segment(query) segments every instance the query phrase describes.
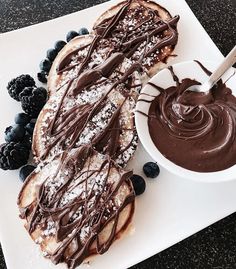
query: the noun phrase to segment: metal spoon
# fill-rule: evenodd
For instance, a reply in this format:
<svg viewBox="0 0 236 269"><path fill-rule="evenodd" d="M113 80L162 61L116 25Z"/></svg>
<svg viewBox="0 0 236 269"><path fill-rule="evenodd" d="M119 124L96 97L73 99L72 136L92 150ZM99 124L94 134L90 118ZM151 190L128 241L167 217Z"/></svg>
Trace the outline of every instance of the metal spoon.
<svg viewBox="0 0 236 269"><path fill-rule="evenodd" d="M205 82L201 85L195 85L188 88L188 90L192 91L201 92L208 92L214 85L222 76L236 61L236 46L234 46L234 47L229 53L223 61L219 66L211 75L206 82Z"/></svg>

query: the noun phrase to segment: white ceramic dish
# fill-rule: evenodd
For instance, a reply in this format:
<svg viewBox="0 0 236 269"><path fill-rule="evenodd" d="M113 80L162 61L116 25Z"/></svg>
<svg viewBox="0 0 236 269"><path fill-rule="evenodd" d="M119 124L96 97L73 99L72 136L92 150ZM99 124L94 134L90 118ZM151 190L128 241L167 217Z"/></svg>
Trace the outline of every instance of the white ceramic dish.
<svg viewBox="0 0 236 269"><path fill-rule="evenodd" d="M148 122L148 117L138 112L136 112L135 117L136 124L139 137L144 147L150 155L157 163L161 165L168 170L178 176L188 179L192 179L197 181L208 182L217 182L231 180L236 178L236 165L224 170L215 172L206 173L202 173L188 170L175 164L163 156L154 144L151 138L149 133ZM184 62L173 65L174 72L180 80L188 77L196 80L200 82L204 82L208 77L205 72L201 69L197 63L193 61L187 61L189 62ZM171 86L174 86L175 84L169 70L165 68L153 77L150 81L151 82L165 89ZM151 100L155 98L143 95L148 94L152 95L157 96L158 94L157 90L152 87L151 85L147 84L142 90L139 99ZM148 114L151 103L141 101L137 103L136 110ZM226 85L231 88L234 94L236 94L236 74L227 81ZM207 69L211 71L215 70L219 63L215 62L208 62L204 61L203 64ZM223 77L223 81L226 81L234 72L233 68L232 68L226 72Z"/></svg>
<svg viewBox="0 0 236 269"><path fill-rule="evenodd" d="M137 203L134 221L135 231L131 236L127 236L116 242L105 255L95 257L89 268L93 269L122 269L127 268L161 251L235 211L236 207L236 181L214 184L206 184L185 180L170 173L162 167L160 175L157 180L146 180L147 184L146 192L137 199ZM35 76L38 70L38 64L45 56L45 51L54 44L55 40L64 39L67 32L72 29L77 29L81 26L91 27L96 17L117 1L113 1L50 21L12 32L0 35L0 57L1 61L0 70L0 91L1 95L0 102L0 144L4 140L3 133L5 128L13 123L14 115L21 110L20 105L9 97L6 90L7 82L15 76L25 73ZM18 178L18 171L0 171L0 238L8 269L66 269L65 265L55 266L49 261L42 257L37 245L30 239L19 218L16 203L17 196L22 184ZM180 39L175 52L179 55L171 63L195 59L204 60L204 59L220 61L223 57L197 20L184 0L157 0L158 3L166 7L173 15L180 14L181 18L179 25ZM152 159L140 145L130 165L134 172L142 175L142 165ZM88 268L86 264L79 268ZM204 46L199 46L200 39Z"/></svg>

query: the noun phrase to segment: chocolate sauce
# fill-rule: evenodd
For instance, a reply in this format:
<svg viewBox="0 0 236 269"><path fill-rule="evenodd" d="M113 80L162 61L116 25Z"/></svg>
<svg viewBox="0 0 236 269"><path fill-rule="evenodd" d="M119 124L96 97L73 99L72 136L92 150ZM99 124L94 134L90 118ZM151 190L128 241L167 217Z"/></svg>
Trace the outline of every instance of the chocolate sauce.
<svg viewBox="0 0 236 269"><path fill-rule="evenodd" d="M67 56L63 58L60 62L57 68L57 73L59 74L73 68L78 65L78 63L73 65L74 66L68 66L70 63L72 59L72 55L73 56L80 51L81 51L91 45L89 44L91 43L87 44L76 49L70 53L66 55ZM67 65L67 69L66 67Z"/></svg>
<svg viewBox="0 0 236 269"><path fill-rule="evenodd" d="M103 63L93 69L89 69L84 72L79 76L76 88L73 89L73 94L76 95L84 89L90 85L92 85L98 80L103 77L108 78L121 63L123 62L124 58L124 54L122 53L114 53Z"/></svg>
<svg viewBox="0 0 236 269"><path fill-rule="evenodd" d="M235 139L236 135L236 98L232 94L231 90L220 80L208 93L194 92L185 90L191 86L200 84L199 82L188 78L179 81L178 77L174 74L173 68L169 68L176 85L163 91L152 101L148 114L148 122L149 130L152 140L161 153L168 159L178 165L190 170L201 172L210 172L219 171L230 167L236 164L236 143ZM199 66L207 75L211 74L201 63L197 62Z"/></svg>
<svg viewBox="0 0 236 269"><path fill-rule="evenodd" d="M158 86L151 82L146 83L150 85L159 92L163 92L164 90L164 89Z"/></svg>

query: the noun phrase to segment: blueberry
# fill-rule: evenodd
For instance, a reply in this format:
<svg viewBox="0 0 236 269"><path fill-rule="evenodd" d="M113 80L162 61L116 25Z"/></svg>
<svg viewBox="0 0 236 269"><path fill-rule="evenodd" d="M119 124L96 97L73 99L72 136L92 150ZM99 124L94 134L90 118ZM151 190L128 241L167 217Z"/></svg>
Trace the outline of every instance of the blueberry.
<svg viewBox="0 0 236 269"><path fill-rule="evenodd" d="M144 193L145 189L146 189L146 185L145 180L140 176L135 174L131 177L131 181L133 185L134 189L136 195L142 195L140 194Z"/></svg>
<svg viewBox="0 0 236 269"><path fill-rule="evenodd" d="M40 63L39 66L42 71L49 72L52 64L50 60L46 58L47 59L43 59Z"/></svg>
<svg viewBox="0 0 236 269"><path fill-rule="evenodd" d="M5 141L8 142L18 142L22 140L23 140L23 139L25 135L25 130L24 126L17 124L15 124L15 125L7 127L5 131Z"/></svg>
<svg viewBox="0 0 236 269"><path fill-rule="evenodd" d="M28 114L24 113L18 113L17 115L16 113L15 120L14 118L16 124L18 124L24 126L28 123L30 122L31 118Z"/></svg>
<svg viewBox="0 0 236 269"><path fill-rule="evenodd" d="M37 72L37 77L39 81L43 83L47 83L47 80L48 72L42 71L38 73Z"/></svg>
<svg viewBox="0 0 236 269"><path fill-rule="evenodd" d="M52 48L50 49L48 49L47 52L47 58L51 61L53 62L56 57L58 53L58 51L56 49Z"/></svg>
<svg viewBox="0 0 236 269"><path fill-rule="evenodd" d="M79 35L76 31L69 31L66 36L66 41L68 42L74 38Z"/></svg>
<svg viewBox="0 0 236 269"><path fill-rule="evenodd" d="M32 135L34 130L35 124L34 122L32 122L28 123L25 127L25 128L28 134Z"/></svg>
<svg viewBox="0 0 236 269"><path fill-rule="evenodd" d="M27 165L23 166L20 170L19 175L20 179L24 182L27 177L34 171L36 167L31 165Z"/></svg>
<svg viewBox="0 0 236 269"><path fill-rule="evenodd" d="M79 35L84 35L89 34L89 32L87 28L83 27L79 30Z"/></svg>
<svg viewBox="0 0 236 269"><path fill-rule="evenodd" d="M65 43L67 42L60 40L55 43L54 47L57 51L58 52L67 44Z"/></svg>
<svg viewBox="0 0 236 269"><path fill-rule="evenodd" d="M144 174L148 177L150 178L154 178L158 176L160 172L160 169L158 165L156 164L158 163L150 162L146 162L148 163L144 164L143 169Z"/></svg>

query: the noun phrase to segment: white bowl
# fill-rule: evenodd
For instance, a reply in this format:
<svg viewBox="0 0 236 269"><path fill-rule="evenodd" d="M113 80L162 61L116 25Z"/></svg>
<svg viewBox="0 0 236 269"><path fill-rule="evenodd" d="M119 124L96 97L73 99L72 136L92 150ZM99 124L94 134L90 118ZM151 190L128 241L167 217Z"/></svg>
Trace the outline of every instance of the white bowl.
<svg viewBox="0 0 236 269"><path fill-rule="evenodd" d="M141 111L147 114L150 106L150 103L139 101L138 100L136 108L135 117L136 125L139 137L143 145L146 150L157 163L171 172L181 177L198 181L211 182L219 182L231 180L236 178L236 165L224 170L215 172L197 172L189 170L175 164L163 156L153 143L149 133L148 124L148 117L137 111ZM193 61L187 61L189 62L184 62L173 65L174 71L180 80L184 78L190 78L195 79L203 83L208 77L205 72L201 69L197 63ZM165 68L154 76L150 81L151 82L165 89L173 85L175 85L172 77L168 69ZM158 95L158 91L148 84L142 89L141 93L153 95ZM232 89L233 94L236 95L236 75L233 75L230 80L225 84ZM201 61L204 66L211 71L214 71L219 64L220 63L213 62ZM234 69L232 68L227 71L223 77L223 81L225 81L234 73ZM138 99L144 99L151 100L154 98L143 94Z"/></svg>

